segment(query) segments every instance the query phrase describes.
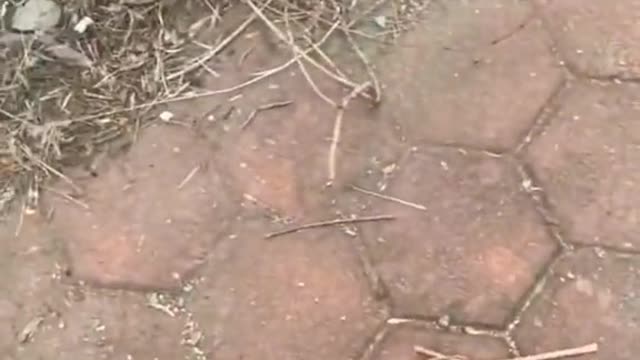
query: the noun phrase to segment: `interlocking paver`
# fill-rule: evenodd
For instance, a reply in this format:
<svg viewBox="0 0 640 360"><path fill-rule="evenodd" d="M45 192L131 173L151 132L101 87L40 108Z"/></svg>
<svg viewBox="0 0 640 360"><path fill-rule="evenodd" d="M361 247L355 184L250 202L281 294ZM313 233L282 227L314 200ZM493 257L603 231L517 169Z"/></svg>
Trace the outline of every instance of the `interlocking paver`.
<svg viewBox="0 0 640 360"><path fill-rule="evenodd" d="M640 210L637 205L640 194L640 150L639 141L640 126L637 121L640 111L637 95L640 89L637 85L618 85L614 84L578 83L566 93L560 108L548 127L539 138L534 141L527 154L527 159L531 163L534 174L548 195L550 205L556 214L570 241L587 244L599 244L634 249L640 248L640 241L636 235L640 229Z"/></svg>
<svg viewBox="0 0 640 360"><path fill-rule="evenodd" d="M401 123L409 140L465 145L503 151L516 145L534 122L537 114L562 82L563 76L560 67L551 52L551 44L539 20L526 21L531 15L531 7L525 1L488 1L484 2L448 1L433 8L426 20L404 38L391 55L377 65L387 89L386 100L381 109L385 116Z"/></svg>
<svg viewBox="0 0 640 360"><path fill-rule="evenodd" d="M118 292L110 293L81 292L82 296L75 295L75 299L67 298L65 305L51 308L34 334L33 340L19 347L15 353L16 359L42 359L41 354L47 354L47 359L55 360L78 359L126 359L143 360L166 359L187 359L192 349L181 344L186 321L180 314L172 317L148 306L143 295Z"/></svg>
<svg viewBox="0 0 640 360"><path fill-rule="evenodd" d="M521 297L533 283L556 247L527 196L521 189L518 176L506 160L493 158L481 153L460 152L454 149L422 149L411 154L399 164L385 194L426 205L426 212L392 203L375 200L368 207L378 213L396 214L399 219L393 223L375 224L365 228L363 232L374 264L389 288L396 312L403 316L413 315L435 317L447 314L454 320L500 326L506 321Z"/></svg>
<svg viewBox="0 0 640 360"><path fill-rule="evenodd" d="M640 51L637 46L640 41L640 27L637 20L640 15L640 1L634 0L594 1L570 0L535 0L539 7L543 16L548 24L552 36L556 39L561 55L571 67L588 76L601 77L614 77L626 79L640 79Z"/></svg>
<svg viewBox="0 0 640 360"><path fill-rule="evenodd" d="M0 359L90 359L358 359L363 352L369 360L416 358L414 345L479 359L509 358L507 345L502 339L445 331L426 323L447 314L454 325L480 325L503 329L515 317L514 337L526 355L598 341L602 349L597 358L627 360L640 351L636 347L640 256L614 253L612 247L637 251L636 186L638 94L638 85L588 83L573 79L567 85L561 57L577 77L640 79L637 25L638 1L582 2L575 0L432 1L422 21L382 58L376 57L386 49L364 47L385 86L381 106L372 108L359 98L352 101L344 119L338 152L338 178L333 187L325 187L335 109L322 101L293 65L258 85L170 105L174 123L143 129L131 152L98 166L96 178L69 175L79 188L68 192L63 181L44 196L42 215L54 215L50 225L38 214L13 217L0 233ZM258 20L208 64L222 75L201 80L201 86L218 90L247 80L247 72L275 68L291 58L290 49L272 38ZM268 240L263 236L289 222L300 224L333 217L337 214L395 214L395 221L308 230ZM544 221L554 222L568 242L601 245L610 250L584 249L556 261L547 283L536 283L559 248ZM136 289L170 289L183 298L164 311L137 292L87 289L79 279L95 285ZM425 211L345 189L351 183L427 207ZM318 88L338 103L347 91L309 67ZM224 35L246 20L247 8L240 5L238 18L203 31ZM362 21L381 31L391 30L390 18L376 12ZM288 107L261 111L244 127L249 114L263 105L292 99ZM508 152L520 144L535 122L536 131L514 156L497 157L494 152ZM524 160L535 182L525 184L517 170ZM521 313L518 308L531 289L541 290ZM526 191L543 191L545 201L534 203ZM32 326L32 338L19 344L24 327ZM541 217L535 206L547 208L557 219ZM391 314L420 320L386 321ZM22 221L22 234L18 240L11 235ZM360 82L364 73L344 70ZM377 334L385 334L380 342L371 343ZM336 40L338 52L348 44Z"/></svg>
<svg viewBox="0 0 640 360"><path fill-rule="evenodd" d="M542 292L522 317L522 321L515 333L515 338L522 351L527 354L549 351L584 345L597 341L600 346L597 355L582 356L576 359L583 360L600 359L623 360L636 359L640 348L637 340L640 335L640 320L637 315L640 311L640 257L616 254L599 249L590 249L586 248L562 259L555 267Z"/></svg>
<svg viewBox="0 0 640 360"><path fill-rule="evenodd" d="M317 96L299 73L293 74L286 73L273 79L271 83L279 88L267 97L262 91L243 92L244 112L232 115L226 134L215 135L219 140L221 149L215 157L230 176L230 182L237 191L251 196L259 202L285 216L299 218L313 214L329 204L337 189L350 182L368 162L367 156L373 156L374 138L379 137L378 133L391 126L388 122L371 120L373 111L362 98L352 101L344 117L344 124L337 153L336 172L337 178L332 188L325 187L328 181L328 156L336 110ZM338 102L346 95L345 91L318 74L315 81L325 94ZM252 111L267 104L295 99L292 104L284 108L259 112L251 123L243 129L243 125Z"/></svg>
<svg viewBox="0 0 640 360"><path fill-rule="evenodd" d="M134 359L144 360L163 359L183 359L193 351L189 346L181 346L181 342L185 337L183 331L187 322L186 316L179 311L172 317L149 306L145 295L118 291L93 291L79 286L71 285L73 279L68 278L65 270L68 266L62 250L63 245L48 228L46 220L36 214L26 216L21 220L15 215L0 223L0 271L3 275L0 279L0 358L10 360L35 360L44 358L54 360L79 359L127 359L129 354ZM19 237L13 237L21 221L22 225Z"/></svg>
<svg viewBox="0 0 640 360"><path fill-rule="evenodd" d="M402 325L392 327L374 350L368 360L381 360L414 359L418 358L414 350L414 346L419 346L447 355L458 355L480 360L491 359L508 358L507 346L503 340L486 336L474 336L440 331L423 326Z"/></svg>
<svg viewBox="0 0 640 360"><path fill-rule="evenodd" d="M35 318L47 313L52 308L60 309L64 308L64 291L58 287L59 283L56 279L65 265L63 254L60 250L61 244L54 239L46 230L45 221L37 215L26 215L21 219L18 213L0 221L0 290L0 359L12 359L13 354L25 326ZM19 236L16 238L16 232L19 228Z"/></svg>
<svg viewBox="0 0 640 360"><path fill-rule="evenodd" d="M211 152L206 142L197 140L190 132L181 128L157 125L147 129L131 151L117 162L107 162L96 178L76 181L85 188L84 200L89 210L60 197L52 197L51 201L56 211L53 223L57 236L65 240L76 278L104 286L148 289L177 287L204 259L209 248L239 207L223 183L214 163L210 160Z"/></svg>
<svg viewBox="0 0 640 360"><path fill-rule="evenodd" d="M328 154L332 138L336 109L319 97L302 74L293 66L268 78L263 86L244 88L240 91L216 98L171 106L178 118L195 122L198 133L214 144L213 160L223 170L227 184L238 193L254 199L262 206L274 211L284 217L301 218L323 212L334 196L360 172L374 156L392 152L396 149L387 145L393 132L391 121L376 116L377 111L369 101L360 97L351 101L344 115L339 145L337 149L336 178L332 187L327 188L328 174ZM222 89L236 85L246 77L246 72L277 67L290 60L290 52L277 51L269 41L270 35L252 31L250 40L234 43L236 55L216 67L223 75L219 78L210 78L206 80L210 88ZM308 70L315 85L329 98L339 104L350 91L309 65ZM252 113L266 105L291 102L288 106L259 110L249 122ZM250 54L240 61L242 53Z"/></svg>
<svg viewBox="0 0 640 360"><path fill-rule="evenodd" d="M243 218L236 234L223 242L212 255L211 262L203 273L204 280L200 282L189 307L199 321L206 336L202 347L220 359L258 358L268 360L313 359L354 359L380 324L386 312L382 305L374 301L349 237L334 229L303 232L267 241L262 236L274 226L260 220Z"/></svg>

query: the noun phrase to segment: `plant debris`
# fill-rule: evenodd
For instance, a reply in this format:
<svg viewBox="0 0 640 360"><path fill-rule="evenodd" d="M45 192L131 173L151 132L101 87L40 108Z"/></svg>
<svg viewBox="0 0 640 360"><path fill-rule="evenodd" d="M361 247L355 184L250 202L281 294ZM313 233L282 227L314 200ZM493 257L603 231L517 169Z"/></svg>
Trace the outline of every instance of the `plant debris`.
<svg viewBox="0 0 640 360"><path fill-rule="evenodd" d="M584 346L554 351L532 355L527 356L515 357L506 360L554 360L596 353L598 350L598 343L593 343ZM433 360L472 360L472 358L460 355L446 355L424 347L416 345L414 348L415 353L421 355Z"/></svg>
<svg viewBox="0 0 640 360"><path fill-rule="evenodd" d="M160 118L154 112L158 105L238 91L259 82L296 64L314 90L336 109L337 117L333 141L329 153L329 181L335 178L335 155L339 140L342 112L351 98L360 97L376 103L380 101L380 86L372 67L358 44L360 39L384 41L408 26L406 20L429 1L425 0L386 0L369 2L354 0L241 0L187 0L180 2L161 0L84 0L29 0L21 6L49 6L47 22L40 25L34 20L20 29L33 30L16 32L15 24L2 20L0 31L0 212L6 209L13 199L26 194L29 189L37 193L47 179L58 178L74 186L64 174L65 167L88 163L115 141L134 141L147 123ZM278 67L256 73L245 82L225 89L199 90L192 83L200 73L216 73L206 65L247 29L250 24L260 21L292 52L292 58ZM341 37L366 70L366 79L351 79L321 47L331 37ZM204 44L194 38L205 27L214 28L233 6L245 7L247 18L230 33ZM317 68L324 75L338 82L351 94L342 99L329 99L316 86L307 69L308 65ZM209 12L181 27L177 18L185 18L185 8L194 2ZM384 15L384 29L372 34L358 27L365 22L374 24ZM387 2L392 4L393 13L381 15L378 11ZM2 8L15 16L17 9ZM56 8L60 11L60 18L56 18ZM252 114L244 127L254 119Z"/></svg>
<svg viewBox="0 0 640 360"><path fill-rule="evenodd" d="M114 140L125 137L132 138L152 117L150 113L154 104L181 95L190 87L190 82L182 75L168 79L169 74L180 73L188 61L193 58L188 35L180 34L172 24L172 9L165 6L166 1L150 1L131 3L101 0L74 1L30 0L24 5L8 10L10 23L0 30L0 193L2 197L0 211L7 207L9 195L25 194L29 185L40 187L40 182L53 177L61 177L64 167L86 163ZM48 19L41 19L26 11L47 5ZM226 1L210 0L217 16L229 6ZM54 17L56 9L63 9L62 21Z"/></svg>
<svg viewBox="0 0 640 360"><path fill-rule="evenodd" d="M284 235L298 232L303 230L340 225L360 223L367 222L375 222L395 220L397 218L392 215L379 215L375 216L360 217L344 218L340 218L332 220L312 223L305 224L298 226L289 228L279 231L267 234L265 236L266 239L270 239Z"/></svg>

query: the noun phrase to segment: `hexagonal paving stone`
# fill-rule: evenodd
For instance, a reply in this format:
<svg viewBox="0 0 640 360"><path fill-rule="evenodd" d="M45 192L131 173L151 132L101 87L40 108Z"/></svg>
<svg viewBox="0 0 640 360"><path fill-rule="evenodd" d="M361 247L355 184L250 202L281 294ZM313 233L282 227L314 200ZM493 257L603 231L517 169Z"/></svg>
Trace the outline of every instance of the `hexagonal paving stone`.
<svg viewBox="0 0 640 360"><path fill-rule="evenodd" d="M105 169L99 169L97 178L76 181L85 188L82 200L89 209L58 196L51 196L56 213L53 223L57 235L66 242L71 259L74 274L77 278L103 286L132 288L163 289L177 287L204 259L209 248L239 206L234 204L212 161L210 147L203 141L196 141L194 135L180 127L154 126L146 130L127 156L104 165Z"/></svg>
<svg viewBox="0 0 640 360"><path fill-rule="evenodd" d="M570 241L581 243L605 245L636 249L640 248L640 239L636 236L640 228L640 209L637 204L640 197L640 127L637 120L640 115L640 106L637 95L640 91L640 87L635 86L594 84L577 84L567 93L559 111L547 129L532 145L528 151L527 157L532 166L534 174L548 195L551 206L559 218L560 223L565 229Z"/></svg>
<svg viewBox="0 0 640 360"><path fill-rule="evenodd" d="M440 331L423 326L407 325L393 326L377 346L367 360L385 360L418 359L413 347L419 346L447 355L467 356L475 360L507 358L508 352L507 346L503 340L486 336L474 336Z"/></svg>
<svg viewBox="0 0 640 360"><path fill-rule="evenodd" d="M616 254L598 249L585 248L561 260L554 269L542 292L522 317L521 323L515 332L515 338L522 351L527 354L581 346L594 342L599 343L599 350L597 354L579 357L575 359L584 360L600 359L625 360L637 359L640 349L640 345L637 340L640 336L640 257Z"/></svg>
<svg viewBox="0 0 640 360"><path fill-rule="evenodd" d="M501 326L507 320L521 297L535 283L536 275L548 260L556 247L527 195L520 189L518 175L508 162L479 153L460 152L453 149L426 149L412 153L401 162L385 194L427 206L427 210L423 211L393 203L374 199L368 207L378 213L398 215L398 220L389 223L378 223L365 227L363 231L374 264L389 288L396 312L401 316L426 316L431 318L449 314L454 321Z"/></svg>
<svg viewBox="0 0 640 360"><path fill-rule="evenodd" d="M394 149L379 144L387 143L392 124L384 118L378 118L370 100L360 97L351 101L345 114L337 153L336 172L337 177L333 187L327 188L328 174L328 157L336 114L336 108L322 100L294 65L267 79L258 86L244 88L238 92L176 105L176 117L182 120L194 120L199 133L219 149L214 156L215 162L223 168L229 185L238 192L256 200L263 207L272 210L280 216L298 218L317 215L332 199L344 184L350 183L376 153L390 152ZM242 38L231 45L235 50L228 62L216 65L222 77L207 79L208 88L219 89L233 86L246 81L246 73L277 67L290 60L291 54L288 48L278 48L265 39L270 37L268 32L262 35ZM316 86L328 97L339 103L351 91L309 65L308 70ZM239 22L246 20L244 16L239 18Z"/></svg>
<svg viewBox="0 0 640 360"><path fill-rule="evenodd" d="M216 160L226 168L231 177L232 186L238 191L251 196L261 204L285 216L300 218L311 215L329 203L336 189L351 181L367 164L367 157L381 149L372 149L382 142L374 140L392 124L371 118L372 110L367 101L360 98L352 101L344 117L344 124L337 153L336 172L337 178L332 188L327 188L328 176L328 156L336 110L317 96L299 73L286 73L271 80L278 90L264 91L245 91L241 100L235 101L234 105L238 110L231 115L227 125L229 131L208 136L218 139L221 149L217 154ZM332 83L323 75L317 75L314 80L326 94L339 102L346 94L344 90ZM289 107L260 111L249 125L243 127L251 113L261 106L291 100Z"/></svg>
<svg viewBox="0 0 640 360"><path fill-rule="evenodd" d="M49 311L48 309L64 306L64 290L60 288L59 278L64 261L63 253L60 249L60 244L53 239L47 231L46 222L37 215L25 215L20 219L21 215L15 211L0 220L0 359L13 359L12 355L15 351L25 326ZM19 227L19 236L15 235Z"/></svg>
<svg viewBox="0 0 640 360"><path fill-rule="evenodd" d="M400 46L377 65L386 87L385 100L381 110L385 117L396 119L404 128L409 140L452 144L461 144L501 151L511 148L519 142L534 122L537 114L559 87L563 78L562 72L550 50L551 44L538 20L527 21L532 14L530 6L525 1L505 1L493 0L484 2L450 1L433 6L427 19L420 24L418 29L408 34L401 42L406 46Z"/></svg>
<svg viewBox="0 0 640 360"><path fill-rule="evenodd" d="M174 318L147 305L145 297L141 294L118 292L91 292L77 288L70 289L65 306L51 308L49 313L43 313L44 317L34 334L32 340L19 346L15 354L16 359L49 359L53 360L76 359L127 359L142 360L165 359L188 359L193 349L182 344L187 317L178 313Z"/></svg>
<svg viewBox="0 0 640 360"><path fill-rule="evenodd" d="M602 77L615 77L629 79L640 79L640 50L637 45L640 41L640 27L637 20L640 15L640 1L634 0L590 1L574 0L536 0L550 28L551 33L558 43L560 52L570 65L580 72L589 76Z"/></svg>
<svg viewBox="0 0 640 360"><path fill-rule="evenodd" d="M239 222L239 233L220 243L209 264L188 306L200 323L205 335L202 346L212 358L223 359L258 358L267 360L328 359L346 360L355 358L386 316L384 307L372 299L369 288L349 238L336 229L313 230L265 241L264 234L275 226L247 217Z"/></svg>
<svg viewBox="0 0 640 360"><path fill-rule="evenodd" d="M236 133L228 133L218 158L232 176L234 188L258 200L258 202L284 215L301 218L328 203L332 189L324 187L328 180L327 161L333 121L335 117L335 110L325 104L311 91L306 89L307 85L296 76L294 83L298 86L283 85L283 94L278 99L294 99L294 103L284 109L260 112L249 127ZM371 132L362 123L366 118L361 113L357 117L352 110L347 116L344 136L338 156L338 171L340 183L353 177L364 165L363 159L354 154L354 149L359 142L367 142L362 135ZM244 116L240 116L241 122L236 120L237 125L246 120Z"/></svg>

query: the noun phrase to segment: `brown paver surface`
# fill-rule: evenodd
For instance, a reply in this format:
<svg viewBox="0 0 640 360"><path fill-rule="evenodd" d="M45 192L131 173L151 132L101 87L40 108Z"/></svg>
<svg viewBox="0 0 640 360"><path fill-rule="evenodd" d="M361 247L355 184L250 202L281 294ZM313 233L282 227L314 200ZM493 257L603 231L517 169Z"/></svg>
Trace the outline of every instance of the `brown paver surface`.
<svg viewBox="0 0 640 360"><path fill-rule="evenodd" d="M389 106L384 106L381 112L387 117L398 120L410 142L447 144L486 149L502 152L516 145L535 121L538 113L563 82L563 73L552 51L552 43L539 18L533 16L535 11L527 1L486 1L477 5L457 1L447 4L447 12L433 11L419 28L403 38L394 54L383 59L379 66L388 89L387 96ZM420 117L415 116L419 108Z"/></svg>
<svg viewBox="0 0 640 360"><path fill-rule="evenodd" d="M579 346L592 341L596 341L603 344L601 352L593 356L585 356L578 359L636 359L639 346L637 342L637 329L639 325L640 297L638 290L640 283L640 262L637 257L593 248L586 248L564 257L554 267L546 284L537 300L524 314L515 332L515 340L521 344L523 351L529 353L544 351L570 346Z"/></svg>
<svg viewBox="0 0 640 360"><path fill-rule="evenodd" d="M514 166L508 159L492 157L480 152L462 151L451 148L410 149L397 165L398 169L387 183L385 194L404 199L410 199L427 208L423 211L382 200L369 201L363 197L355 201L367 207L370 212L392 213L400 217L400 221L370 225L363 228L363 234L371 260L388 288L394 308L399 316L435 318L448 314L454 322L500 326L508 321L517 303L536 281L537 274L551 258L558 244L549 235L533 204L521 187L521 180Z"/></svg>
<svg viewBox="0 0 640 360"><path fill-rule="evenodd" d="M572 71L576 71L580 75L598 78L640 79L640 51L636 45L640 39L640 28L636 19L640 16L640 1L628 0L622 0L585 2L580 0L534 0L541 16L547 24L551 36L555 39L556 45L563 59Z"/></svg>
<svg viewBox="0 0 640 360"><path fill-rule="evenodd" d="M215 162L209 157L210 145L204 140L194 139L194 133L180 127L173 128L153 126L145 129L134 147L117 161L99 163L95 165L94 175L76 180L74 185L83 191L82 203L68 202L66 197L52 196L48 205L56 210L51 225L56 236L64 238L74 274L77 279L104 286L145 289L168 289L179 287L182 279L189 276L206 257L208 250L213 245L237 210L238 201L224 184ZM157 267L162 263L162 271Z"/></svg>
<svg viewBox="0 0 640 360"><path fill-rule="evenodd" d="M574 0L494 0L479 2L459 1L433 2L420 22L393 47L369 51L385 88L385 100L375 109L356 98L347 110L338 153L337 180L327 187L327 157L335 114L293 67L244 91L177 104L166 109L176 114L169 124L160 121L138 133L132 149L114 152L96 161L92 170L70 169L73 184L53 183L38 214L11 212L0 224L0 359L286 359L420 359L413 346L474 359L499 359L598 343L600 353L576 358L626 360L638 355L640 274L638 185L640 92L638 1L589 2ZM281 64L291 55L272 46L252 27L212 65L223 77L203 79L205 87L218 88L239 82L250 72ZM293 226L341 217L392 215L394 220L315 228L267 239L264 235ZM346 91L317 73L312 73L323 93L338 100ZM251 123L244 125L252 111L261 105L291 100L288 106L259 112Z"/></svg>
<svg viewBox="0 0 640 360"><path fill-rule="evenodd" d="M638 250L640 243L636 235L640 229L640 212L633 199L640 191L640 125L637 120L640 115L640 104L638 100L640 89L636 84L610 84L575 82L562 95L562 102L546 129L534 141L527 151L526 156L535 176L548 194L550 205L566 233L567 240L577 243L610 246L622 249Z"/></svg>

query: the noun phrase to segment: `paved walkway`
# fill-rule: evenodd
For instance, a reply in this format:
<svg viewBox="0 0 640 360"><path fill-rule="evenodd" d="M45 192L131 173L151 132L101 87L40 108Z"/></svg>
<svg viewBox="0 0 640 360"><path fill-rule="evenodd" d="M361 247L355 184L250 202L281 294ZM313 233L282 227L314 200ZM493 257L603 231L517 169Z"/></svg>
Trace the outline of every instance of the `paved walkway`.
<svg viewBox="0 0 640 360"><path fill-rule="evenodd" d="M61 183L45 196L42 214L13 215L0 230L0 359L168 359L379 360L418 359L413 345L479 360L505 358L598 343L600 352L576 359L635 360L640 351L640 151L640 0L435 1L427 17L387 55L376 57L376 67L385 86L385 102L376 109L357 99L347 111L338 156L337 182L327 188L327 156L335 114L295 72L285 72L239 95L203 99L171 108L175 122L145 129L127 156L95 162L95 171L73 170L74 188ZM248 72L281 63L259 37L248 37L230 49L220 67L223 78L205 80L208 87L217 88L234 83ZM395 220L322 227L266 239L268 233L323 219L391 215ZM259 112L251 123L242 127L251 111L270 102L292 100L291 106ZM339 100L344 93L332 83L316 75L323 92ZM254 44L256 49L240 67L237 59Z"/></svg>

